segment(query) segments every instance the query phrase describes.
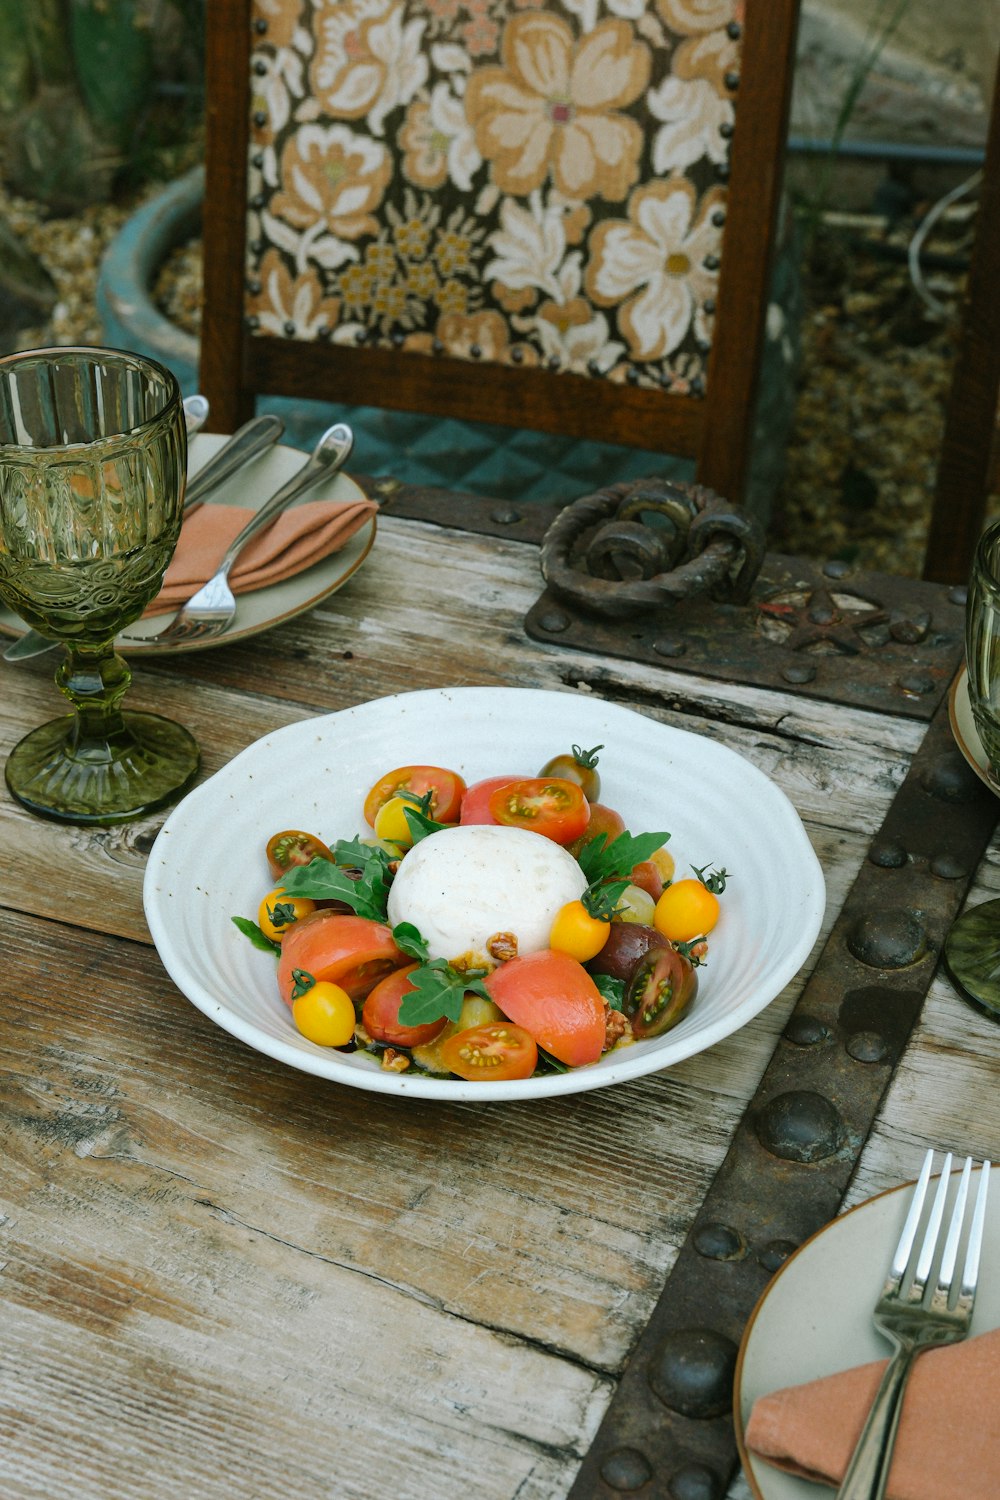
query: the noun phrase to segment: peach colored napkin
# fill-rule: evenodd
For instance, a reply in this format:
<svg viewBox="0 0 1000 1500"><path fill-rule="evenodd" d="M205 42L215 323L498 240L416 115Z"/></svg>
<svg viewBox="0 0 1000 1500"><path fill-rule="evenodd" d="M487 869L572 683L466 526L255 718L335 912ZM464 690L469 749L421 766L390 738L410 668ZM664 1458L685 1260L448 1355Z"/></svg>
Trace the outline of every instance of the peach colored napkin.
<svg viewBox="0 0 1000 1500"><path fill-rule="evenodd" d="M997 1393L1000 1380L1000 1329L957 1344L929 1351L918 1358L907 1386L888 1487L888 1500L996 1500L1000 1494L1000 1421L997 1416ZM745 1435L747 1449L781 1469L835 1488L842 1478L887 1361L880 1361L770 1394L755 1401Z"/></svg>
<svg viewBox="0 0 1000 1500"><path fill-rule="evenodd" d="M338 551L377 509L375 502L362 499L354 502L306 501L279 515L269 528L251 540L240 554L228 577L234 594L252 591L287 579ZM167 569L161 590L144 614L153 615L178 608L214 574L226 550L253 513L249 508L204 504L185 520L175 553Z"/></svg>

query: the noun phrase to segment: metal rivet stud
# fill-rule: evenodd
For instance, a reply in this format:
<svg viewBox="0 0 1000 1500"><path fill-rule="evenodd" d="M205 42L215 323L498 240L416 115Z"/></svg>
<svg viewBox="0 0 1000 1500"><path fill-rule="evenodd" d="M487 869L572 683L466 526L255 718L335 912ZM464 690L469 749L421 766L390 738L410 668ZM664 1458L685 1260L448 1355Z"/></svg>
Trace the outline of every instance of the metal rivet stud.
<svg viewBox="0 0 1000 1500"><path fill-rule="evenodd" d="M923 789L938 800L948 803L967 803L979 795L979 785L978 780L967 764L959 751L955 749L947 752L935 761L925 774L922 783Z"/></svg>
<svg viewBox="0 0 1000 1500"><path fill-rule="evenodd" d="M868 967L893 970L903 968L922 959L927 951L927 934L922 923L913 911L902 908L865 913L857 920L847 936L847 946L852 955Z"/></svg>
<svg viewBox="0 0 1000 1500"><path fill-rule="evenodd" d="M903 693L909 696L923 696L934 690L934 680L928 673L914 672L906 675L898 680L898 686Z"/></svg>
<svg viewBox="0 0 1000 1500"><path fill-rule="evenodd" d="M253 115L253 124L259 128L263 128L267 123L267 114L263 111L255 111Z"/></svg>
<svg viewBox="0 0 1000 1500"><path fill-rule="evenodd" d="M757 1259L762 1268L772 1274L777 1271L797 1248L797 1244L793 1241L786 1239L775 1239L764 1244L758 1251Z"/></svg>
<svg viewBox="0 0 1000 1500"><path fill-rule="evenodd" d="M723 1334L708 1328L690 1328L672 1331L663 1341L648 1372L649 1383L654 1393L668 1408L688 1417L702 1420L718 1416L729 1410L737 1351L737 1345Z"/></svg>
<svg viewBox="0 0 1000 1500"><path fill-rule="evenodd" d="M816 1092L807 1090L791 1090L773 1097L761 1110L757 1120L757 1134L763 1146L773 1155L783 1160L809 1164L828 1158L840 1148L844 1137L844 1127L840 1114L832 1102Z"/></svg>
<svg viewBox="0 0 1000 1500"><path fill-rule="evenodd" d="M654 641L652 648L657 655L667 658L676 658L685 654L687 647L686 643L680 636L663 636Z"/></svg>
<svg viewBox="0 0 1000 1500"><path fill-rule="evenodd" d="M744 1258L747 1248L745 1240L738 1230L727 1225L717 1222L710 1222L697 1228L693 1236L692 1243L697 1253L707 1259L718 1261L736 1261Z"/></svg>
<svg viewBox="0 0 1000 1500"><path fill-rule="evenodd" d="M738 72L730 71L725 74L723 80L725 87L730 91L734 91L738 88L740 80Z"/></svg>
<svg viewBox="0 0 1000 1500"><path fill-rule="evenodd" d="M569 627L570 621L569 617L560 611L550 610L541 615L538 622L542 629L549 633L561 633Z"/></svg>
<svg viewBox="0 0 1000 1500"><path fill-rule="evenodd" d="M968 865L949 851L945 851L932 857L929 868L931 872L935 877L947 880L955 880L967 876L970 872Z"/></svg>
<svg viewBox="0 0 1000 1500"><path fill-rule="evenodd" d="M824 564L822 571L824 575L832 579L842 579L850 573L851 569L851 565L845 561L840 559L833 559Z"/></svg>
<svg viewBox="0 0 1000 1500"><path fill-rule="evenodd" d="M691 1462L683 1465L672 1473L668 1481L668 1494L671 1500L719 1500L723 1492L721 1479L715 1472L700 1463Z"/></svg>
<svg viewBox="0 0 1000 1500"><path fill-rule="evenodd" d="M653 1470L645 1456L634 1448L621 1448L611 1453L600 1464L600 1475L606 1484L617 1490L627 1492L639 1489L653 1477Z"/></svg>
<svg viewBox="0 0 1000 1500"><path fill-rule="evenodd" d="M490 512L490 518L494 523L502 525L512 525L518 523L521 519L521 513L512 507L498 507Z"/></svg>
<svg viewBox="0 0 1000 1500"><path fill-rule="evenodd" d="M966 585L960 585L953 587L949 592L948 597L948 601L965 609L967 604L968 594L968 589Z"/></svg>
<svg viewBox="0 0 1000 1500"><path fill-rule="evenodd" d="M783 679L789 683L802 685L814 680L816 676L816 669L814 665L803 663L795 663L784 668L781 674Z"/></svg>
<svg viewBox="0 0 1000 1500"><path fill-rule="evenodd" d="M846 1051L854 1060L864 1063L877 1063L886 1061L890 1055L890 1047L885 1039L873 1031L861 1031L851 1036L846 1045Z"/></svg>
<svg viewBox="0 0 1000 1500"><path fill-rule="evenodd" d="M802 1047L815 1046L829 1040L831 1035L829 1028L815 1017L793 1015L787 1023L783 1034L786 1040L794 1045Z"/></svg>
<svg viewBox="0 0 1000 1500"><path fill-rule="evenodd" d="M896 841L874 843L871 847L868 857L871 863L881 868L901 868L907 865L908 856L904 847Z"/></svg>

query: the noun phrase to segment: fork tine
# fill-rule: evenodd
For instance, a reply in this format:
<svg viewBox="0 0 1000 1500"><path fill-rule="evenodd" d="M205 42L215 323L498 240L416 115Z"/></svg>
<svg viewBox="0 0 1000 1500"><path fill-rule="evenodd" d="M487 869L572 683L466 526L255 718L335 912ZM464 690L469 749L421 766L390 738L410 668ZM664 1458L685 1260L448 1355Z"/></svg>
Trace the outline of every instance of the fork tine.
<svg viewBox="0 0 1000 1500"><path fill-rule="evenodd" d="M977 1287L980 1257L983 1239L987 1196L988 1192L991 1168L991 1162L984 1160L981 1167L979 1184L963 1272L961 1292L963 1296L974 1296Z"/></svg>
<svg viewBox="0 0 1000 1500"><path fill-rule="evenodd" d="M914 1290L926 1288L937 1244L949 1186L952 1163L952 1153L948 1151L944 1160L928 1223L918 1257L914 1281Z"/></svg>
<svg viewBox="0 0 1000 1500"><path fill-rule="evenodd" d="M933 1148L926 1153L923 1165L915 1187L903 1229L890 1266L889 1279L896 1282L901 1281L910 1259L924 1204L933 1161Z"/></svg>
<svg viewBox="0 0 1000 1500"><path fill-rule="evenodd" d="M972 1168L972 1158L968 1157L964 1164L956 1196L938 1277L937 1285L939 1290L945 1292L949 1291L953 1280L965 1215L965 1211Z"/></svg>

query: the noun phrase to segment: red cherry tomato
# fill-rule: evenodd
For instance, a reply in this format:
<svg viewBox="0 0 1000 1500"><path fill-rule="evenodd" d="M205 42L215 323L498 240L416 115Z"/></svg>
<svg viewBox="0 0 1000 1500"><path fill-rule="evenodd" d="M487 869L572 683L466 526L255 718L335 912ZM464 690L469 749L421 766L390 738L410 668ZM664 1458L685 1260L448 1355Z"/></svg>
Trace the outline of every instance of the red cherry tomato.
<svg viewBox="0 0 1000 1500"><path fill-rule="evenodd" d="M421 798L430 791L429 815L440 823L457 823L466 784L463 778L455 772L444 768L423 765L402 767L385 774L372 787L365 798L364 817L374 829L376 816L383 805L402 791Z"/></svg>
<svg viewBox="0 0 1000 1500"><path fill-rule="evenodd" d="M490 812L489 804L492 793L499 788L510 784L523 778L519 772L504 776L495 776L481 780L469 786L462 800L459 822L463 825L495 825L497 821Z"/></svg>
<svg viewBox="0 0 1000 1500"><path fill-rule="evenodd" d="M621 815L606 805L594 802L590 806L590 818L582 835L573 841L568 850L577 858L582 847L593 838L603 836L604 842L610 842L626 830L626 824Z"/></svg>
<svg viewBox="0 0 1000 1500"><path fill-rule="evenodd" d="M449 1071L468 1081L503 1081L530 1077L537 1064L537 1045L532 1036L524 1029L508 1021L500 1021L460 1031L448 1038L441 1046L442 1061Z"/></svg>
<svg viewBox="0 0 1000 1500"><path fill-rule="evenodd" d="M539 1046L569 1066L580 1066L597 1061L603 1049L606 1032L604 1005L594 981L578 961L561 952L544 950L514 958L501 965L484 981L491 998L514 1023L529 1032Z"/></svg>
<svg viewBox="0 0 1000 1500"><path fill-rule="evenodd" d="M664 881L660 870L652 860L638 862L631 870L630 877L632 884L647 892L654 902L658 901L664 890Z"/></svg>
<svg viewBox="0 0 1000 1500"><path fill-rule="evenodd" d="M362 1020L365 1029L374 1040L400 1047L415 1047L431 1042L438 1036L448 1023L446 1017L419 1026L406 1026L398 1021L399 1008L405 996L415 988L409 976L420 964L413 962L391 973L371 990L364 1002Z"/></svg>
<svg viewBox="0 0 1000 1500"><path fill-rule="evenodd" d="M567 752L553 757L542 768L538 775L545 777L559 777L577 782L583 789L588 801L594 802L599 798L601 786L600 776L597 769L598 753L604 746L598 745L589 750L573 744L571 753Z"/></svg>
<svg viewBox="0 0 1000 1500"><path fill-rule="evenodd" d="M535 778L510 783L495 790L489 800L489 810L497 823L536 832L562 845L569 844L585 831L590 817L590 807L581 787L576 783L554 778Z"/></svg>
<svg viewBox="0 0 1000 1500"><path fill-rule="evenodd" d="M323 909L293 924L283 939L278 968L278 986L283 999L290 1007L297 991L303 991L305 974L315 982L329 981L338 985L355 1001L363 999L380 980L406 962L406 956L396 947L389 927L374 920Z"/></svg>
<svg viewBox="0 0 1000 1500"><path fill-rule="evenodd" d="M332 861L333 856L327 845L313 835L299 830L285 830L271 836L266 847L266 855L272 878L277 880L292 867L308 865L313 858L321 857Z"/></svg>

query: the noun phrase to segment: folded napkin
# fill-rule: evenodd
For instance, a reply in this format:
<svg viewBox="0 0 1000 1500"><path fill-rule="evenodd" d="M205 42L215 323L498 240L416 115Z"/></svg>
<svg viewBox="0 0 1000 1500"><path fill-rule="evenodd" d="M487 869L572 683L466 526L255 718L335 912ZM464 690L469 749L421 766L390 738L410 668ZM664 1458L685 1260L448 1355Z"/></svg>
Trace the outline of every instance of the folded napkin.
<svg viewBox="0 0 1000 1500"><path fill-rule="evenodd" d="M888 1485L887 1500L996 1500L1000 1493L1000 1422L997 1418L997 1394L1000 1375L1000 1329L928 1352L918 1357L907 1386ZM745 1435L746 1448L777 1467L833 1488L841 1482L887 1362L882 1360L771 1394L755 1401Z"/></svg>
<svg viewBox="0 0 1000 1500"><path fill-rule="evenodd" d="M291 577L339 550L377 509L375 502L364 499L344 502L306 501L279 515L272 525L251 540L237 558L228 578L234 594L256 590ZM204 504L185 519L177 546L167 570L161 591L144 612L153 615L177 609L214 574L227 548L253 514L249 508Z"/></svg>

